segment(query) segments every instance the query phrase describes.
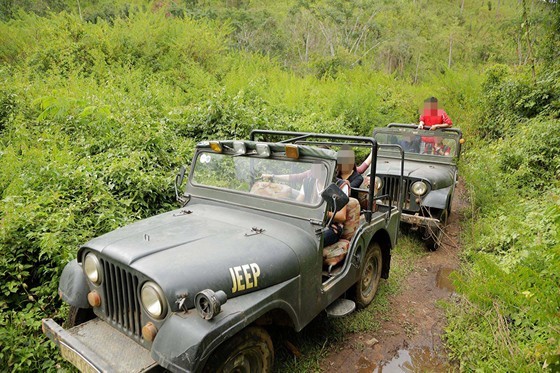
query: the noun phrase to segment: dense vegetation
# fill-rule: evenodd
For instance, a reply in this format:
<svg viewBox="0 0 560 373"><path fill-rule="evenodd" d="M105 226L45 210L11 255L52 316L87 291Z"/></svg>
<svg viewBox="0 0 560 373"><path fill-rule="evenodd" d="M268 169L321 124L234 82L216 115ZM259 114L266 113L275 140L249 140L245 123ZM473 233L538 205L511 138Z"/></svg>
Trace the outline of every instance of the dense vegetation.
<svg viewBox="0 0 560 373"><path fill-rule="evenodd" d="M172 208L172 179L179 165L189 162L193 144L202 138L244 137L253 127L368 134L374 126L415 121L421 100L430 94L439 97L452 117L467 134L467 148L461 168L473 201L466 231L467 244L464 267L456 281L462 295L457 304L448 305L450 320L446 336L451 355L466 370L536 371L558 360L560 341L560 274L560 182L560 92L560 9L555 3L532 1L355 1L330 0L273 2L269 1L88 1L45 0L39 1L4 1L0 6L0 224L0 365L8 370L54 370L59 356L40 331L40 318L51 317L63 321L66 311L56 296L59 273L82 242L129 222Z"/></svg>

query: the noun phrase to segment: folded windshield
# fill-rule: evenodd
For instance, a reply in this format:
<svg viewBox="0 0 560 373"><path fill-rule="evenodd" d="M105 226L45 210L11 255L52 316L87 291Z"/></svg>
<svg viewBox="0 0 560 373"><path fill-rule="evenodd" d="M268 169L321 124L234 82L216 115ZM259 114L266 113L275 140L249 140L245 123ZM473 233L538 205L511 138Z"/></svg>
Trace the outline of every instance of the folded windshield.
<svg viewBox="0 0 560 373"><path fill-rule="evenodd" d="M327 186L327 169L326 165L317 160L316 163L245 156L238 156L209 152L202 152L196 157L192 182L197 185L224 189L273 199L293 201L307 204L316 205L321 202L320 192Z"/></svg>

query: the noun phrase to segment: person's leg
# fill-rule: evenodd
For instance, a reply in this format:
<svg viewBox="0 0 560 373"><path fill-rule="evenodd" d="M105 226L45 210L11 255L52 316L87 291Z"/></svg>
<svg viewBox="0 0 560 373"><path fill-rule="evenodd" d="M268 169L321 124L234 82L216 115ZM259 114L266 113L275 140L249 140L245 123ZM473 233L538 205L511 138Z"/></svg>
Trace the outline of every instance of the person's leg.
<svg viewBox="0 0 560 373"><path fill-rule="evenodd" d="M330 227L323 230L323 243L324 241L323 247L326 247L338 242L342 233L342 229L339 229L339 232L337 232L331 228Z"/></svg>

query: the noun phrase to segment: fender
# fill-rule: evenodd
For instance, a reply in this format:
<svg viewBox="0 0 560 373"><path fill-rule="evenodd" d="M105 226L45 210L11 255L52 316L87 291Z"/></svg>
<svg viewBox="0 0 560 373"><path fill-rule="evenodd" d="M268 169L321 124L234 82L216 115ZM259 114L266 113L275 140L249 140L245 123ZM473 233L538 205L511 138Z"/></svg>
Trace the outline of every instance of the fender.
<svg viewBox="0 0 560 373"><path fill-rule="evenodd" d="M447 207L447 203L448 197L450 193L451 186L448 187L431 191L423 200L421 204L426 207L439 209L443 210Z"/></svg>
<svg viewBox="0 0 560 373"><path fill-rule="evenodd" d="M80 308L91 308L87 300L87 295L89 291L87 280L80 264L74 259L65 266L63 270L60 278L58 292L61 298L67 303L72 306Z"/></svg>
<svg viewBox="0 0 560 373"><path fill-rule="evenodd" d="M222 312L211 320L204 320L198 315L197 311L192 309L187 313L173 313L165 322L159 331L152 345L151 356L158 364L171 371L180 372L198 371L202 369L211 353L224 342L269 311L276 309L282 309L288 314L297 330L300 323L294 306L299 305L298 290L300 277L298 276L281 283L255 292L229 299L222 307Z"/></svg>

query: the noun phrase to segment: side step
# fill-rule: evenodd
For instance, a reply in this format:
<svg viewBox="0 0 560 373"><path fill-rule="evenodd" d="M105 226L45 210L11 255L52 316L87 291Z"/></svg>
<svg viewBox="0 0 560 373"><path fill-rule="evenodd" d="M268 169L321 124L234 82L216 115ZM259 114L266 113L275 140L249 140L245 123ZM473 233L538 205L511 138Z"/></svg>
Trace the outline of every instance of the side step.
<svg viewBox="0 0 560 373"><path fill-rule="evenodd" d="M356 309L356 305L354 301L348 300L349 299L338 298L326 308L327 315L334 318L341 317L345 316L351 313Z"/></svg>

